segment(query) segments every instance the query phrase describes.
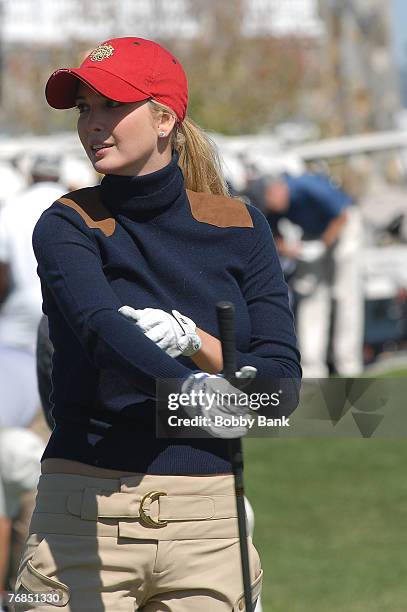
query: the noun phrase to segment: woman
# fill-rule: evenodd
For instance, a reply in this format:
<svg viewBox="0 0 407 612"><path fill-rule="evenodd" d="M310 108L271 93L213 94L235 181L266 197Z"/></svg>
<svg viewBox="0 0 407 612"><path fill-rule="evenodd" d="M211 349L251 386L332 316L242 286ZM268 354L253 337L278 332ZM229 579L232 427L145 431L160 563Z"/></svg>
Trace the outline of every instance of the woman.
<svg viewBox="0 0 407 612"><path fill-rule="evenodd" d="M223 369L214 304L221 298L235 303L237 327L237 364L244 376L249 365L263 377L300 377L300 366L286 290L267 223L261 213L228 196L214 151L201 130L186 117L188 82L177 58L157 44L140 38L109 39L90 53L79 69L58 69L47 82L46 97L53 108L78 108L78 136L96 171L105 175L100 186L70 193L53 204L42 216L32 236L53 347L53 395L55 427L43 457L37 502L17 583L17 594L59 595L58 605L71 610L220 611L244 609L233 480L224 439L165 440L155 438L155 384L159 378L179 379L182 389L196 390L223 380L208 375ZM254 601L261 591L261 572L258 554L249 542ZM239 428L224 435L242 435Z"/></svg>

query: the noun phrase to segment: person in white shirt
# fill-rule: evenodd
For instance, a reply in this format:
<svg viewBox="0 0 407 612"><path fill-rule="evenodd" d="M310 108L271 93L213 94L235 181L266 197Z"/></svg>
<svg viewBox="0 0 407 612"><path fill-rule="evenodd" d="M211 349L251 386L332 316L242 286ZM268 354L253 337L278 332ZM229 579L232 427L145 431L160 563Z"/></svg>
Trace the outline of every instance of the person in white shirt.
<svg viewBox="0 0 407 612"><path fill-rule="evenodd" d="M40 157L34 161L32 168L32 185L7 201L0 213L0 391L2 399L2 405L0 409L0 425L25 427L30 423L39 407L35 361L35 350L37 329L42 314L41 305L42 301L40 283L36 271L37 266L31 244L33 229L43 211L47 208L66 191L66 187L58 182L59 170L57 160Z"/></svg>

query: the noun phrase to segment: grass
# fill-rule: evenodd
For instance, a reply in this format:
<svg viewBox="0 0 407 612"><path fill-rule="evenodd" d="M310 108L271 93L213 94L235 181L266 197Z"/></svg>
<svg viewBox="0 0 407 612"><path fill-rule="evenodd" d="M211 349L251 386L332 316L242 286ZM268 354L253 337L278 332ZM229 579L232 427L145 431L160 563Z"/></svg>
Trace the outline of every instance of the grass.
<svg viewBox="0 0 407 612"><path fill-rule="evenodd" d="M245 441L245 476L246 492L255 509L256 521L254 540L261 555L265 576L263 591L263 612L405 612L407 608L407 480L405 476L407 461L407 446L404 439L270 439L249 439Z"/></svg>
<svg viewBox="0 0 407 612"><path fill-rule="evenodd" d="M382 374L381 377L386 377L397 378L401 377L403 378L407 377L407 370L403 369L401 370L393 370L393 371Z"/></svg>

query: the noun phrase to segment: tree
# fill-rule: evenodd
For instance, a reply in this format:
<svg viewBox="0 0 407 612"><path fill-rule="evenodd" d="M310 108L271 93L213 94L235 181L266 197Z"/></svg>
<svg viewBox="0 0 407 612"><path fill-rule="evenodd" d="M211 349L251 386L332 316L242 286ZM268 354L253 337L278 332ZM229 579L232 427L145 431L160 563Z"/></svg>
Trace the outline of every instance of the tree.
<svg viewBox="0 0 407 612"><path fill-rule="evenodd" d="M189 0L189 9L199 25L199 32L196 39L185 41L168 41L172 49L176 49L189 77L190 100L189 113L196 121L205 127L227 134L237 134L261 131L297 114L302 87L306 49L305 41L294 37L278 38L270 36L249 37L244 34L245 3L241 0L233 1L233 11L229 2Z"/></svg>
<svg viewBox="0 0 407 612"><path fill-rule="evenodd" d="M319 0L320 12L326 28L326 35L319 59L316 85L313 89L323 135L331 136L379 130L394 129L394 116L400 105L399 94L391 56L390 33L390 16L389 3L384 3L380 0L352 0L352 2L339 0Z"/></svg>
<svg viewBox="0 0 407 612"><path fill-rule="evenodd" d="M4 75L3 86L4 90L3 101L3 112L5 116L7 128L14 133L23 132L41 133L45 134L61 130L70 130L74 128L76 119L75 112L70 113L53 111L52 113L45 101L44 89L47 79L58 66L71 66L73 60L71 47L63 47L48 45L33 45L29 46L15 45L9 48L4 60ZM82 41L72 45L76 50L78 63L89 46Z"/></svg>

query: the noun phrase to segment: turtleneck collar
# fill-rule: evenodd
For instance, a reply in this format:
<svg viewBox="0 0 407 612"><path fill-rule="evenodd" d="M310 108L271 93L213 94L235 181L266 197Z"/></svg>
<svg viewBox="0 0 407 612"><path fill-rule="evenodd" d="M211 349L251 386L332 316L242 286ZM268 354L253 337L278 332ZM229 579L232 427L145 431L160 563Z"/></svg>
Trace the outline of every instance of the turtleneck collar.
<svg viewBox="0 0 407 612"><path fill-rule="evenodd" d="M184 180L181 170L178 165L178 154L174 153L169 164L160 170L141 176L130 176L106 175L101 182L101 196L104 203L113 214L121 214L131 217L136 217L140 214L144 216L150 212L158 213L170 207L178 198L184 188Z"/></svg>

